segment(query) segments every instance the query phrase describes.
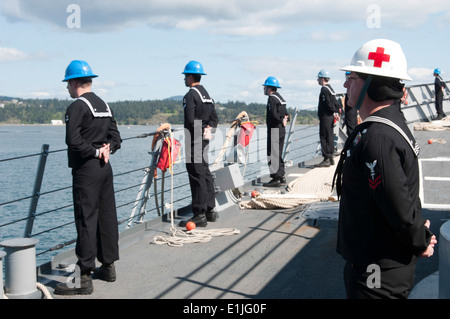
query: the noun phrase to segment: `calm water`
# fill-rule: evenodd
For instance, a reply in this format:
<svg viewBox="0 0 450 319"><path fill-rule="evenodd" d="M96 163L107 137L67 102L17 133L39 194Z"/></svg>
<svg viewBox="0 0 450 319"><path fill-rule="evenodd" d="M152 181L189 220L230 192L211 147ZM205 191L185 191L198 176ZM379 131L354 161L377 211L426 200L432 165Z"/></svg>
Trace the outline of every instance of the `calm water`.
<svg viewBox="0 0 450 319"><path fill-rule="evenodd" d="M0 225L1 226L16 220L25 219L28 215L30 199L18 201L14 200L28 197L32 194L39 156L28 157L11 161L1 161L2 160L40 153L43 144L49 144L50 153L47 159L44 177L36 214L45 213L35 219L32 235L40 240L36 248L38 253L56 245L77 238L73 222L73 214L71 188L71 169L68 168L65 139L65 126L0 126ZM115 176L116 201L118 208L118 219L123 220L130 216L134 201L144 174L141 169L150 165L150 152L152 138L132 138L142 134L154 132L157 126L118 126L124 141L121 149L111 156L111 162ZM268 173L266 157L266 126L260 126L254 133L249 151L248 164L245 171L245 179L249 180ZM317 148L318 134L318 127L298 127L294 136L289 158L297 162L311 158ZM173 187L178 187L174 193L175 200L184 199L174 204L175 208L182 207L190 203L190 191L183 161L174 167L176 177ZM19 237L23 237L26 220L6 226L0 227L0 240ZM210 163L214 160L223 145L227 127L221 127L210 146ZM37 263L41 264L49 260L51 256L63 250L59 250L53 253L47 253L37 257ZM182 142L184 137L180 126L173 136ZM153 196L148 204L152 209L155 205ZM166 179L165 188L170 189L170 179ZM146 219L156 216L156 212L152 212ZM49 232L43 232L52 228L58 228ZM168 193L165 202L170 200ZM125 227L125 223L120 226L121 230ZM15 201L5 205L1 204L11 201ZM163 175L158 170L158 176ZM159 182L158 189L162 189ZM66 226L59 228L60 224Z"/></svg>

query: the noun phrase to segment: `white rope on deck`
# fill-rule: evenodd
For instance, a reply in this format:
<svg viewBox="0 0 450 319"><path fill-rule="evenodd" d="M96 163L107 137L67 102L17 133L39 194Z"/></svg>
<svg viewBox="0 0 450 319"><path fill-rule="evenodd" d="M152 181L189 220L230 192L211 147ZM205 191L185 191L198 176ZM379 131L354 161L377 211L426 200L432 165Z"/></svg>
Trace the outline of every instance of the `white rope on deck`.
<svg viewBox="0 0 450 319"><path fill-rule="evenodd" d="M233 228L211 229L200 230L196 228L190 231L183 231L176 228L172 226L170 230L172 232L172 236L155 236L153 242L154 243L159 245L166 244L172 247L180 247L188 243L205 243L210 241L214 237L235 235L240 233L239 229Z"/></svg>
<svg viewBox="0 0 450 319"><path fill-rule="evenodd" d="M438 120L430 122L422 122L414 123L414 130L417 131L442 131L450 129L450 117L446 117L441 120Z"/></svg>
<svg viewBox="0 0 450 319"><path fill-rule="evenodd" d="M243 201L239 204L241 209L259 209L292 208L304 204L321 201L335 200L332 195L332 181L336 167L335 165L329 166L331 167L316 168L309 171L288 184L286 189L289 193L281 194L280 192L266 191L258 196L248 201Z"/></svg>
<svg viewBox="0 0 450 319"><path fill-rule="evenodd" d="M446 144L446 140L442 138L433 138L429 139L428 143L431 144L433 143Z"/></svg>
<svg viewBox="0 0 450 319"><path fill-rule="evenodd" d="M46 286L39 282L37 282L36 285L37 289L41 290L42 294L47 298L45 299L53 299L53 297L49 291ZM7 295L5 293L3 296L3 299L9 299ZM3 289L3 287L0 287L0 289Z"/></svg>

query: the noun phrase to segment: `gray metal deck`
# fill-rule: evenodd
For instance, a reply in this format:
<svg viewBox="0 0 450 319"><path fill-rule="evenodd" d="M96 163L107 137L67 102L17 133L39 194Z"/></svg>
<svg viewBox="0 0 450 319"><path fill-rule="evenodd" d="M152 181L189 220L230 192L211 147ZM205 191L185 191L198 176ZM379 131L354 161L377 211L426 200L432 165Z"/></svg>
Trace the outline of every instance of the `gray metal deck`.
<svg viewBox="0 0 450 319"><path fill-rule="evenodd" d="M64 297L55 295L54 299L159 299L293 299L303 298L338 299L345 298L342 273L344 262L335 251L337 228L337 222L332 219L313 219L303 216L304 205L293 209L265 210L241 210L235 206L220 213L219 221L208 224L207 228L238 228L241 234L212 238L208 243L193 243L178 247L152 244L154 236L168 234L170 221L159 221L142 225L142 229L120 240L120 260L116 262L117 280L113 284L94 279L94 294L87 296ZM431 132L427 131L414 132L421 149L420 159L449 157L450 152L450 131ZM430 219L433 232L438 236L440 225L450 218L450 211L446 208L448 192L426 191L424 201L429 204L440 204L423 210L425 219ZM428 176L450 176L450 161L423 161L422 173ZM434 258L419 260L416 273L416 283L438 271L438 252L436 248ZM51 288L57 281L63 282L68 273L54 268L51 274L41 274L39 279ZM296 166L287 169L288 182L296 178L296 174L303 173L313 168L313 164L319 162L322 158L316 158L300 167ZM427 189L442 190L450 182L443 180L425 179ZM426 142L431 138L449 139L447 144ZM256 187L249 184L243 188L249 192ZM75 262L74 258L69 258L67 262Z"/></svg>

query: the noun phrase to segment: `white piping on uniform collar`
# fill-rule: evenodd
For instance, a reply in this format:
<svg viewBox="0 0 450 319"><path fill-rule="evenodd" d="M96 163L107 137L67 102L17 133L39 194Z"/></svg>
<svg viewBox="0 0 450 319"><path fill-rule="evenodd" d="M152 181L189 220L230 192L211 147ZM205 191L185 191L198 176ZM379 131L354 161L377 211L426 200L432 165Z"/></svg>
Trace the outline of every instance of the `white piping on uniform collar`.
<svg viewBox="0 0 450 319"><path fill-rule="evenodd" d="M84 97L78 97L78 100L81 100L85 102L88 106L92 113L94 117L112 117L112 113L110 109L108 104L105 102L104 102L106 106L107 110L106 112L98 112L95 110L94 109L91 103Z"/></svg>
<svg viewBox="0 0 450 319"><path fill-rule="evenodd" d="M195 90L198 94L203 103L214 103L213 99L206 99L197 88L193 87L189 88L192 90Z"/></svg>

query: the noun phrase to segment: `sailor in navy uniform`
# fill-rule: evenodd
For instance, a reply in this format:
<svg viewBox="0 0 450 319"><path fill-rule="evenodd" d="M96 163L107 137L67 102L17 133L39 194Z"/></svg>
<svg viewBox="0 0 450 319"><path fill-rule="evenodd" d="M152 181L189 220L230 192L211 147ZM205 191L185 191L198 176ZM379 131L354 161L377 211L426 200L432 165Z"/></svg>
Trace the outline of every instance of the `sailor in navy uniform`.
<svg viewBox="0 0 450 319"><path fill-rule="evenodd" d="M346 93L344 96L344 121L347 131L347 136L349 136L353 131L358 124L358 120L357 119L358 115L358 111L355 108L348 105L348 97ZM350 74L350 72L346 72L345 77L346 75L346 79Z"/></svg>
<svg viewBox="0 0 450 319"><path fill-rule="evenodd" d="M113 181L113 173L108 157L121 147L121 138L112 111L104 101L91 91L92 78L97 77L85 61L75 60L70 63L66 71L65 80L71 97L77 99L67 108L65 117L66 125L66 143L68 147L68 165L72 168L74 213L77 232L76 253L81 276L81 286L70 287L66 284L59 284L55 290L55 294L90 294L93 290L92 280L90 276L94 270L97 277L107 281L115 281L115 275L114 262L119 259L118 240L118 228ZM95 270L95 258L103 265Z"/></svg>
<svg viewBox="0 0 450 319"><path fill-rule="evenodd" d="M323 161L315 165L317 167L328 167L335 164L333 159L334 149L334 121L338 116L339 110L337 106L336 94L330 84L328 83L330 79L330 73L325 70L321 70L318 74L317 80L318 84L322 86L319 97L318 108L318 116L320 121L319 126L319 135L321 144L321 148L323 157Z"/></svg>
<svg viewBox="0 0 450 319"><path fill-rule="evenodd" d="M208 146L214 130L216 129L219 122L215 109L214 101L202 85L200 85L201 75L206 75L203 71L203 67L198 61L190 61L186 66L183 74L185 74L185 85L190 89L183 98L185 138L186 168L189 176L189 180L192 196L192 205L193 217L188 220L181 221L178 225L184 227L188 221L193 221L197 227L206 227L208 221L212 222L216 221L217 214L214 210L215 206L215 197L214 182L209 168L208 157Z"/></svg>
<svg viewBox="0 0 450 319"><path fill-rule="evenodd" d="M358 124L358 113L356 109L348 105L347 100L348 100L347 95L345 95L344 100L344 108L345 116L344 121L346 128L347 132L347 136L349 136L353 131Z"/></svg>
<svg viewBox="0 0 450 319"><path fill-rule="evenodd" d="M435 90L435 104L437 115L435 119L440 120L445 117L445 115L443 111L443 102L444 90L446 86L446 85L441 76L441 70L437 67L434 71L435 80L434 84Z"/></svg>
<svg viewBox="0 0 450 319"><path fill-rule="evenodd" d="M283 151L285 135L285 127L289 116L286 107L286 102L283 98L277 91L281 87L278 80L274 76L269 76L263 85L264 87L264 94L268 96L266 116L267 130L267 152L269 169L271 180L268 182L262 185L266 187L278 187L286 184L285 173L285 166L283 158Z"/></svg>
<svg viewBox="0 0 450 319"><path fill-rule="evenodd" d="M344 272L345 285L348 298L407 298L413 286L415 266L419 257L429 257L433 254L436 238L429 229L429 221L425 221L421 215L421 202L419 196L418 146L408 128L400 106L404 84L399 80L411 80L406 71L406 60L400 46L392 41L381 39L368 42L357 51L350 65L341 70L351 72L343 86L347 87L348 103L358 109L363 121L347 139L338 164L333 182L336 186L340 202L337 245L337 251L346 261Z"/></svg>

